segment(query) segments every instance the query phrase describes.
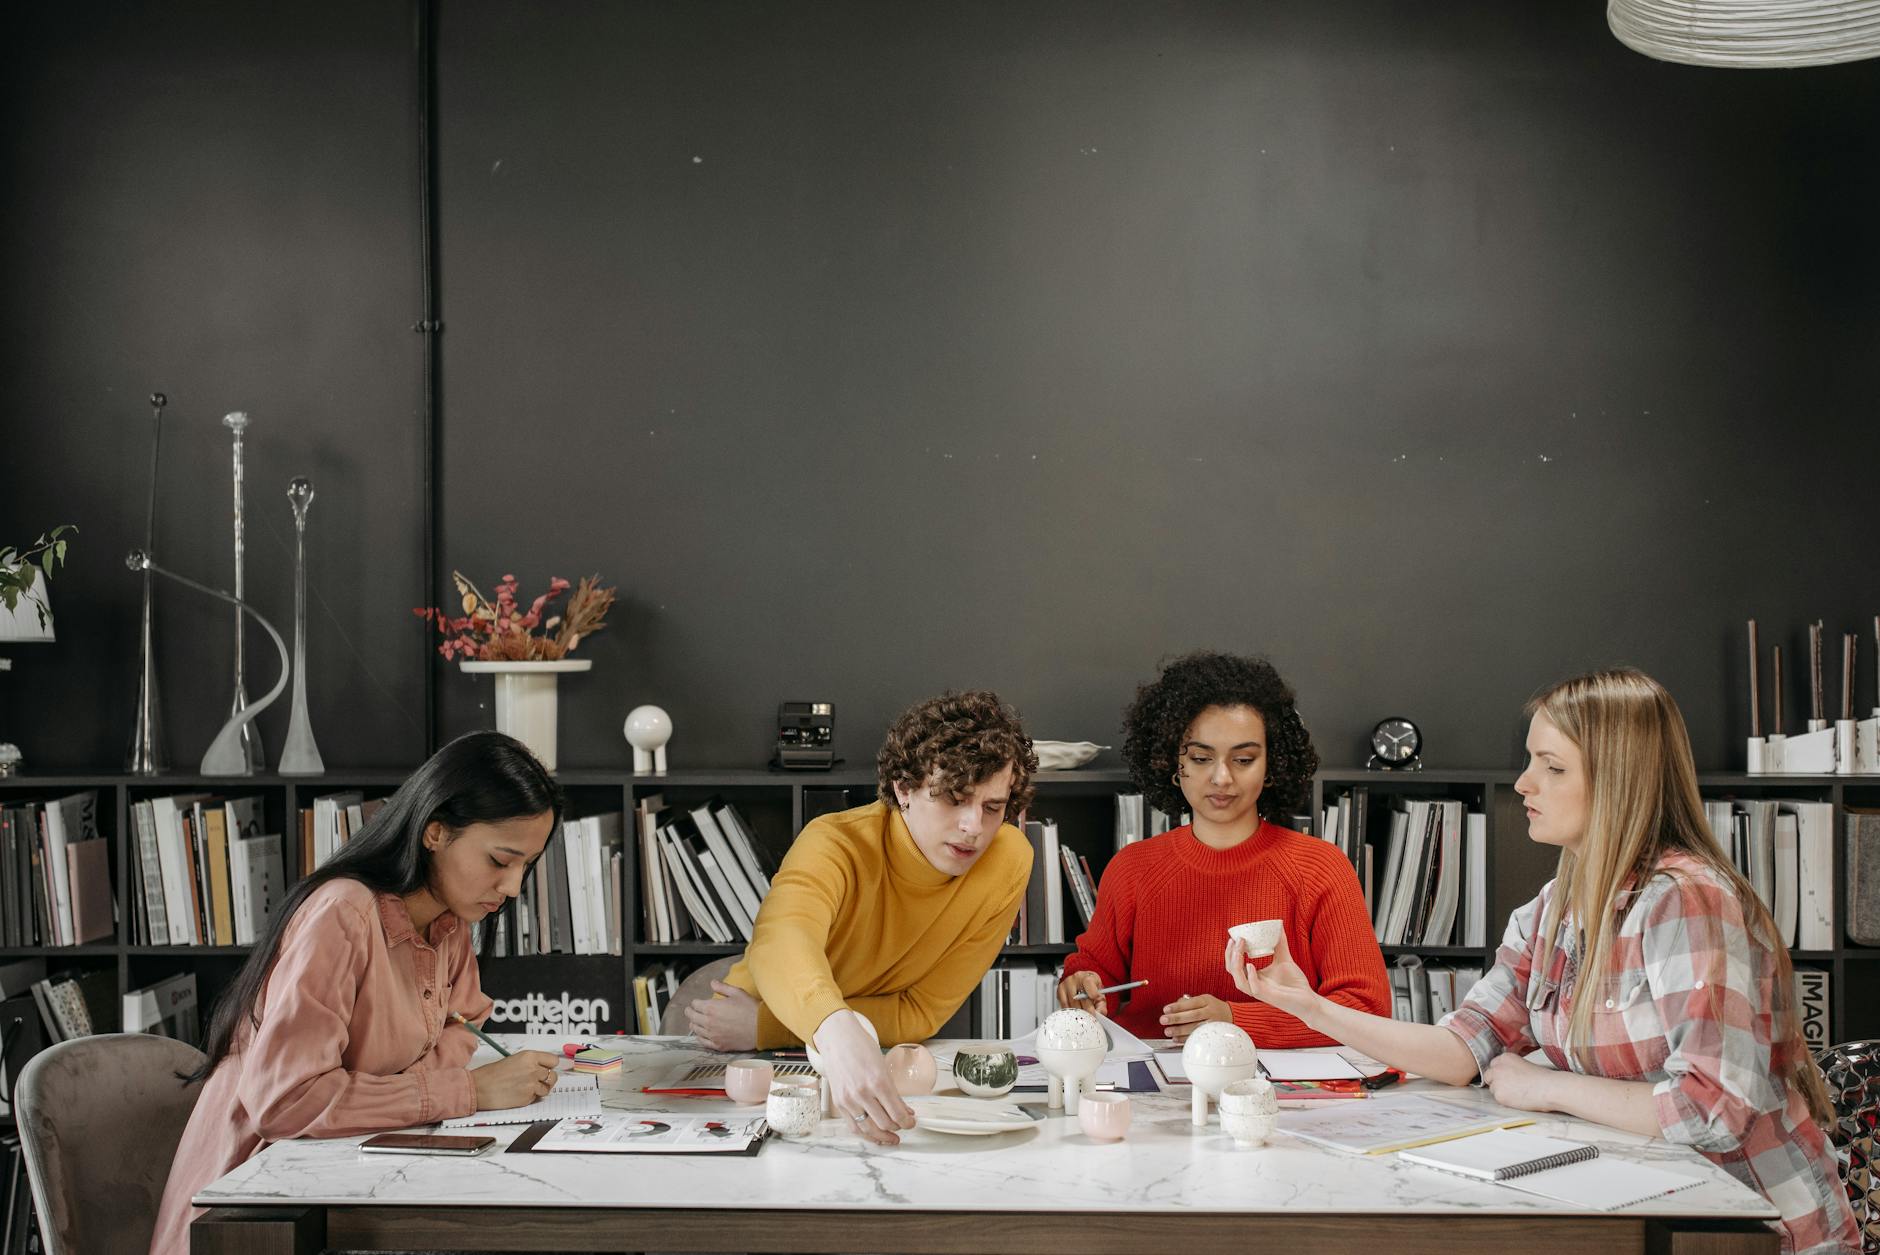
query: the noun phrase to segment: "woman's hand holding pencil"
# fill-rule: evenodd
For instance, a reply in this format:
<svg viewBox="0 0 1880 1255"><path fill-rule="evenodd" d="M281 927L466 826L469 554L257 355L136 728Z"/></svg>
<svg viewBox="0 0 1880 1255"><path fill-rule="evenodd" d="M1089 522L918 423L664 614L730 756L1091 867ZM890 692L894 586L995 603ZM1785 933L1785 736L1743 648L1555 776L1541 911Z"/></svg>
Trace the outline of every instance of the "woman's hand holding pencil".
<svg viewBox="0 0 1880 1255"><path fill-rule="evenodd" d="M470 1069L478 1110L500 1110L523 1106L540 1099L553 1089L557 1080L558 1056L535 1050L510 1052L460 1014L453 1014L451 1018L498 1052L502 1057L497 1062Z"/></svg>

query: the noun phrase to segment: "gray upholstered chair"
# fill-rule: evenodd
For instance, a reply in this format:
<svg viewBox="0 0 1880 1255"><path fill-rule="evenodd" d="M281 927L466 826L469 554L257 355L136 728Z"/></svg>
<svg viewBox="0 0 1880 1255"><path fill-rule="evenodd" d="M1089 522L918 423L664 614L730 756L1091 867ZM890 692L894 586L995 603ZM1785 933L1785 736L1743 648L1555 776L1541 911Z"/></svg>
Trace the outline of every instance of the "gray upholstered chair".
<svg viewBox="0 0 1880 1255"><path fill-rule="evenodd" d="M743 956L741 954L711 961L695 969L683 979L662 1014L660 1033L668 1035L683 1035L691 1031L683 1011L691 1002L712 997L711 981L723 979Z"/></svg>
<svg viewBox="0 0 1880 1255"><path fill-rule="evenodd" d="M1836 1121L1830 1136L1861 1237L1863 1255L1880 1255L1880 1039L1845 1043L1825 1048L1815 1055L1835 1108Z"/></svg>
<svg viewBox="0 0 1880 1255"><path fill-rule="evenodd" d="M183 1086L176 1074L193 1072L206 1058L199 1050L175 1040L147 1034L108 1034L82 1037L55 1044L34 1057L22 1071L15 1086L16 1115L35 1206L48 1255L122 1255L148 1249L174 1154L202 1086Z"/></svg>

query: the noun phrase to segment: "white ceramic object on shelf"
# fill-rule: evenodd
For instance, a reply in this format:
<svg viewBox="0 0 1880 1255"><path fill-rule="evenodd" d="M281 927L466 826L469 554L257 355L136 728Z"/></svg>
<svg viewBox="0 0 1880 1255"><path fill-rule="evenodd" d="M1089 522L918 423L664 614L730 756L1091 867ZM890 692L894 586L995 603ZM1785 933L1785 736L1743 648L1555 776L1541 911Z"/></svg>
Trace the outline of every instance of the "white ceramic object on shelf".
<svg viewBox="0 0 1880 1255"><path fill-rule="evenodd" d="M459 664L464 673L494 675L496 686L496 728L528 747L551 773L557 769L558 677L563 674L591 670L592 660L561 660L547 661L472 661Z"/></svg>
<svg viewBox="0 0 1880 1255"><path fill-rule="evenodd" d="M654 705L641 705L630 711L623 726L623 733L633 748L634 765L633 769L636 774L665 774L667 769L665 748L674 730L671 719L664 709Z"/></svg>
<svg viewBox="0 0 1880 1255"><path fill-rule="evenodd" d="M1196 1125L1207 1124L1209 1099L1217 1098L1227 1085L1254 1077L1258 1071L1257 1051L1251 1038L1238 1026L1228 1022L1213 1021L1203 1024L1189 1036L1182 1050L1183 1067L1192 1084L1192 1122Z"/></svg>
<svg viewBox="0 0 1880 1255"><path fill-rule="evenodd" d="M1249 1148L1261 1145L1268 1140L1277 1125L1278 1111L1277 1094L1270 1082L1260 1077L1252 1077L1225 1085L1219 1093L1218 1104L1223 1130L1232 1138L1237 1148Z"/></svg>
<svg viewBox="0 0 1880 1255"><path fill-rule="evenodd" d="M1109 1050L1109 1036L1098 1017L1089 1012L1077 1009L1062 1009L1052 1013L1038 1031L1035 1048L1037 1057L1048 1074L1049 1107L1063 1107L1067 1114L1077 1115L1082 1086L1100 1067Z"/></svg>
<svg viewBox="0 0 1880 1255"><path fill-rule="evenodd" d="M1110 747L1084 741L1078 742L1046 741L1033 741L1033 749L1039 759L1039 770L1066 770L1081 767L1092 761L1098 753Z"/></svg>

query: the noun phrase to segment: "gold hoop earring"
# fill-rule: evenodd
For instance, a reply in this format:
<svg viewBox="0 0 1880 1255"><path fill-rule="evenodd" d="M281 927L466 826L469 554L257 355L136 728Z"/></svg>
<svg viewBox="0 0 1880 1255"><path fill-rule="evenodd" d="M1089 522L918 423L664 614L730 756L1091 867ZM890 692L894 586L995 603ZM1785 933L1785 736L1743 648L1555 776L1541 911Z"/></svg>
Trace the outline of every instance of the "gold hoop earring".
<svg viewBox="0 0 1880 1255"><path fill-rule="evenodd" d="M1171 778L1172 782L1179 788L1183 778L1181 773L1178 769Z"/></svg>

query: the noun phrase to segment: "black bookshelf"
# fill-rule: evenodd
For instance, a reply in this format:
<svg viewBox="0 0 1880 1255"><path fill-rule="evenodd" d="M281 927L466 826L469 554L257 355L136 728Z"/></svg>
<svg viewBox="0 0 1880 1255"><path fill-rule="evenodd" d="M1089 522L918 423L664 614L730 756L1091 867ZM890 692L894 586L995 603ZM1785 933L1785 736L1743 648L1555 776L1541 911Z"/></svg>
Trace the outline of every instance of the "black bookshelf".
<svg viewBox="0 0 1880 1255"><path fill-rule="evenodd" d="M83 789L100 790L99 824L113 844L111 866L121 925L116 939L81 946L0 948L0 958L41 957L75 967L116 966L120 994L193 963L199 973L205 1006L233 974L248 946L130 945L125 939L130 805L138 798L188 792L263 796L270 821L282 824L285 870L290 882L302 874L294 817L318 795L356 789L370 796L388 794L406 777L404 771L331 769L325 776L212 778L190 773L144 776L98 772L16 776L0 779L0 802L29 798L40 800ZM1385 946L1387 960L1405 954L1487 968L1508 915L1535 893L1552 873L1554 851L1527 841L1513 770L1386 772L1332 767L1315 776L1311 799L1315 825L1329 800L1355 785L1365 785L1379 801L1397 793L1462 799L1487 814L1488 935L1483 946ZM874 798L875 774L866 767L807 773L728 767L641 775L623 771L569 770L557 775L579 814L618 809L630 818L639 799L658 792L676 806L719 796L737 805L775 862L804 823L806 790L849 789L851 806ZM1707 798L1766 797L1829 802L1835 806L1836 948L1791 952L1795 963L1830 973L1831 1031L1836 1041L1880 1035L1880 950L1847 943L1845 808L1850 805L1880 805L1880 781L1855 777L1775 777L1706 771L1699 782ZM1126 771L1101 767L1039 773L1031 815L1057 820L1061 839L1088 860L1099 877L1114 851L1114 793L1132 791ZM629 834L622 884L622 955L484 957L485 966L563 961L617 974L609 983L631 1021L633 974L650 961L704 961L740 953L744 946L693 941L657 945L641 940L637 846ZM1075 948L1068 942L1006 946L1001 960L1055 963ZM1074 938L1076 926L1067 902L1067 935ZM1375 823L1367 839L1380 845L1382 837Z"/></svg>

